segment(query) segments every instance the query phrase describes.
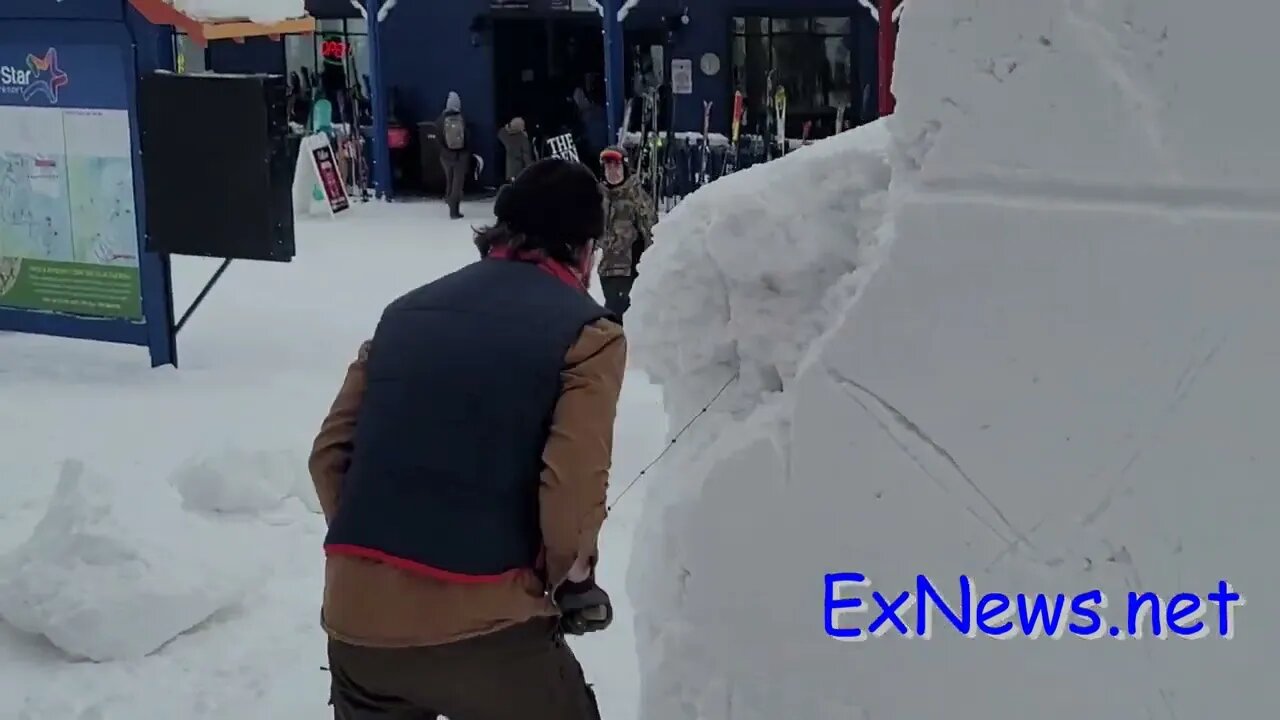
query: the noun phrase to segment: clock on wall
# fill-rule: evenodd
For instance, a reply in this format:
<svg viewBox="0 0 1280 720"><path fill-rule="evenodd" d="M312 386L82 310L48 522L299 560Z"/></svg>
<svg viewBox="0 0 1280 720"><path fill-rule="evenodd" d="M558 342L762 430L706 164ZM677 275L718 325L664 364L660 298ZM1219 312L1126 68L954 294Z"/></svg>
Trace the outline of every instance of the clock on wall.
<svg viewBox="0 0 1280 720"><path fill-rule="evenodd" d="M713 76L719 73L721 66L721 62L719 56L713 52L708 52L701 57L700 66L703 73L708 76Z"/></svg>

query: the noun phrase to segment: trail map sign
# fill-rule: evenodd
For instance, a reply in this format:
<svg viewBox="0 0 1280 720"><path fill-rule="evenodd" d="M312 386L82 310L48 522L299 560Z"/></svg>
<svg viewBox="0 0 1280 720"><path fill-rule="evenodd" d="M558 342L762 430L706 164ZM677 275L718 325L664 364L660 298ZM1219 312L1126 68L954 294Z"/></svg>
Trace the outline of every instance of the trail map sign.
<svg viewBox="0 0 1280 720"><path fill-rule="evenodd" d="M122 53L116 46L25 44L0 44L0 307L135 320L143 317L139 271L140 246L135 204L132 141Z"/></svg>

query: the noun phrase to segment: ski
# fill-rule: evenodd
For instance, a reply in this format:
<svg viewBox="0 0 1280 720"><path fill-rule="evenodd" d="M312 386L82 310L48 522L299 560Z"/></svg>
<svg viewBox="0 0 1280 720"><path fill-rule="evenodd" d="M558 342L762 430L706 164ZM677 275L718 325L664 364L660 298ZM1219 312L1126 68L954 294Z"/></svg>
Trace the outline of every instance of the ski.
<svg viewBox="0 0 1280 720"><path fill-rule="evenodd" d="M645 132L643 173L641 177L642 183L649 186L650 196L655 212L659 210L658 201L658 160L660 140L659 129L659 120L660 94L658 89L654 88L649 95L649 110Z"/></svg>
<svg viewBox="0 0 1280 720"><path fill-rule="evenodd" d="M730 147L726 155L726 160L723 174L729 174L738 170L740 134L745 110L745 97L742 91L736 91L734 96L733 113L731 129Z"/></svg>
<svg viewBox="0 0 1280 720"><path fill-rule="evenodd" d="M777 116L775 110L775 104L776 96L774 79L775 71L771 68L766 75L766 93L764 101L765 113L762 131L762 136L765 140L765 161L773 160L773 139L776 134L775 124Z"/></svg>
<svg viewBox="0 0 1280 720"><path fill-rule="evenodd" d="M711 150L710 145L710 125L713 102L709 101L703 101L704 109L702 139L702 152L700 173L698 183L699 186L704 185L710 182L709 174L709 158Z"/></svg>
<svg viewBox="0 0 1280 720"><path fill-rule="evenodd" d="M673 154L676 144L676 140L674 127L676 96L673 86L668 85L669 106L667 116L667 127L665 138L662 170L663 174L663 181L662 191L664 199L663 205L666 210L670 211L674 194L673 189L676 170L676 159Z"/></svg>
<svg viewBox="0 0 1280 720"><path fill-rule="evenodd" d="M634 103L634 98L627 100L624 111L622 122L618 133L617 144L619 148L626 148L626 141L630 126Z"/></svg>
<svg viewBox="0 0 1280 720"><path fill-rule="evenodd" d="M779 84L775 92L774 103L774 108L776 115L776 136L780 151L780 156L788 154L788 146L786 132L787 110L787 92L784 85Z"/></svg>
<svg viewBox="0 0 1280 720"><path fill-rule="evenodd" d="M652 88L647 91L644 102L644 115L642 119L642 131L641 142L635 161L636 170L639 177L638 182L643 186L651 186L656 176L654 170L656 162L657 120L658 95L656 88ZM651 198L656 203L657 198Z"/></svg>

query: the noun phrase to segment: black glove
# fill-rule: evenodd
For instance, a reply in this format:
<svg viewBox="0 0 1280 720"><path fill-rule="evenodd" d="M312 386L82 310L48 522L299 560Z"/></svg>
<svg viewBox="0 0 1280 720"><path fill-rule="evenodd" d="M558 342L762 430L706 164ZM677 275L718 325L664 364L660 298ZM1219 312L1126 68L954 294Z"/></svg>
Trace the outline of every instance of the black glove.
<svg viewBox="0 0 1280 720"><path fill-rule="evenodd" d="M606 629L611 623L613 618L613 611L609 595L592 580L580 583L565 582L556 590L555 601L561 612L560 628L564 633L579 636Z"/></svg>

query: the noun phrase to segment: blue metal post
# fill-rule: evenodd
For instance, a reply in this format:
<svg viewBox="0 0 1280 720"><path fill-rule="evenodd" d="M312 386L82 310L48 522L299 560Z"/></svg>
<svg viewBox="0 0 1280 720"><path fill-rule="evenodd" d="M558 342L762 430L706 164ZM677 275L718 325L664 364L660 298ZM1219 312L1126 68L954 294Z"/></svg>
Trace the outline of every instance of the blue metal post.
<svg viewBox="0 0 1280 720"><path fill-rule="evenodd" d="M625 46L623 23L618 20L618 14L624 0L601 0L601 4L604 8L603 24L608 123L611 143L617 141L624 112L626 92L625 85Z"/></svg>
<svg viewBox="0 0 1280 720"><path fill-rule="evenodd" d="M373 178L376 197L390 199L393 195L391 162L388 142L389 128L389 94L383 78L379 14L381 0L365 0L367 18L370 71L370 90L373 109L373 133L372 142Z"/></svg>
<svg viewBox="0 0 1280 720"><path fill-rule="evenodd" d="M124 28L133 45L133 66L127 77L130 106L131 135L134 151L133 166L135 189L135 219L142 244L139 262L139 269L146 342L153 368L169 365L176 368L178 363L171 263L168 255L146 251L146 215L152 210L147 206L145 187L146 180L139 150L141 146L138 87L140 76L159 70L171 70L176 67L172 28L154 26L126 3Z"/></svg>

